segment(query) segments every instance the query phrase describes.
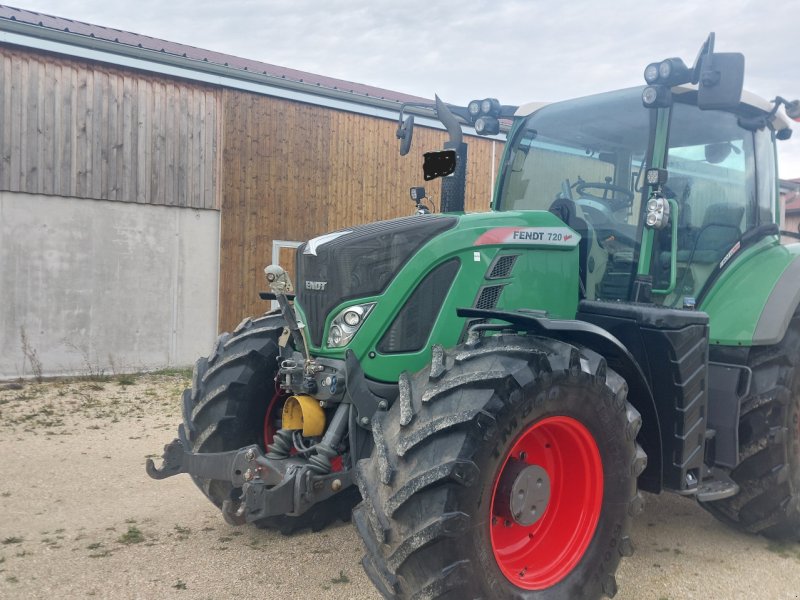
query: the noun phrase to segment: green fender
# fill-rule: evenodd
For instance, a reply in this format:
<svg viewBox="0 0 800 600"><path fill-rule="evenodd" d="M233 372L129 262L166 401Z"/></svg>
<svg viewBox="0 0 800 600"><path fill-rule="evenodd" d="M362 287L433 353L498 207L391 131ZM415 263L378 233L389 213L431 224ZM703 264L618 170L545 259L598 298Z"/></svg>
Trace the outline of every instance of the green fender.
<svg viewBox="0 0 800 600"><path fill-rule="evenodd" d="M770 237L732 256L732 262L721 273L698 308L710 314L710 343L717 345L747 346L776 344L782 339L792 317L800 304L800 244L780 245L776 238Z"/></svg>

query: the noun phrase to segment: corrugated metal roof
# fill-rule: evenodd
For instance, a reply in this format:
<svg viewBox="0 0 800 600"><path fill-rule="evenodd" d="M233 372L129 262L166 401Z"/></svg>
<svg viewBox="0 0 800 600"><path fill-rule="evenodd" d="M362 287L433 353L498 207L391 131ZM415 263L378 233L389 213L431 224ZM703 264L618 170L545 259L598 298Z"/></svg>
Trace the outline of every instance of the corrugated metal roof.
<svg viewBox="0 0 800 600"><path fill-rule="evenodd" d="M301 71L172 42L134 33L40 13L4 5L0 5L0 27L3 20L17 22L52 31L74 35L77 43L82 37L118 44L122 47L142 49L222 67L251 74L259 74L320 88L348 93L358 96L396 102L416 102L429 100L398 92Z"/></svg>

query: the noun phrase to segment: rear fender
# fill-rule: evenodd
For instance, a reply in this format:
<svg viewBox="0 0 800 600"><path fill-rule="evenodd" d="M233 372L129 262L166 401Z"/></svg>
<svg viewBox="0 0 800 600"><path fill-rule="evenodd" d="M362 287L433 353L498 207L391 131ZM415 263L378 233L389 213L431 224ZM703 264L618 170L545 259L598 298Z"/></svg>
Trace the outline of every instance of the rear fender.
<svg viewBox="0 0 800 600"><path fill-rule="evenodd" d="M769 295L754 330L753 345L767 345L779 343L783 338L788 328L790 321L800 305L800 256L797 256L786 268L781 274Z"/></svg>
<svg viewBox="0 0 800 600"><path fill-rule="evenodd" d="M711 345L732 346L773 345L780 342L786 332L789 322L800 304L800 243L782 246L775 242L771 244L759 244L744 251L722 270L698 308L710 316L710 341Z"/></svg>

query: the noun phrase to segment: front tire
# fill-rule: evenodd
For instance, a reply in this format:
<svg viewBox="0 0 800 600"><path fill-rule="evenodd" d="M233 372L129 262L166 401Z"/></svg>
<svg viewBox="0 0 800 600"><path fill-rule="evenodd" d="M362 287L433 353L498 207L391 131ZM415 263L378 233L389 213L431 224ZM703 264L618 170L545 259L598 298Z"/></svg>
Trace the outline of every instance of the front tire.
<svg viewBox="0 0 800 600"><path fill-rule="evenodd" d="M199 359L194 366L192 387L183 392L183 424L179 430L179 436L186 447L197 453L225 452L256 444L265 449L270 440L264 438L276 429L283 398L275 387L280 357L279 339L284 331L285 322L282 316L273 314L254 319L245 319L232 334L224 333L219 336L209 357ZM357 490L353 487L321 503L299 516L278 516L265 518L254 522L258 527L275 528L286 534L306 528L318 531L337 519L349 520L352 507L359 501ZM196 484L212 503L220 508L227 499L237 503L241 493L241 488L234 488L230 482L193 477Z"/></svg>
<svg viewBox="0 0 800 600"><path fill-rule="evenodd" d="M367 552L362 562L371 580L386 598L484 598L591 599L616 593L615 571L622 556L632 553L629 531L631 519L644 506L635 483L647 460L635 441L642 419L626 400L627 384L597 354L553 340L518 336L497 336L485 339L479 348L460 347L446 354L435 348L431 370L400 378L401 396L389 412L373 421L375 449L371 457L358 463L357 478L364 502L354 511L354 520ZM537 518L508 509L514 494L546 503ZM549 493L535 492L537 478L548 481ZM533 484L519 484L533 473Z"/></svg>

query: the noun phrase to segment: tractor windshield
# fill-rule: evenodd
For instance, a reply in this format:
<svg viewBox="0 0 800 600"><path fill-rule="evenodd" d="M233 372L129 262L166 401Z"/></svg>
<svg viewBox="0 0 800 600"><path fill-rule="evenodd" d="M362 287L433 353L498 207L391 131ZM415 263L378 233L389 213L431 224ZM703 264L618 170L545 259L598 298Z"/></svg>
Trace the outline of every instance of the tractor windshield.
<svg viewBox="0 0 800 600"><path fill-rule="evenodd" d="M588 298L627 299L638 253L638 230L641 199L637 184L646 159L651 131L654 127L650 111L642 106L640 88L633 88L546 106L529 117L517 128L505 157L504 171L495 205L496 210L550 210L582 235L582 279L583 295Z"/></svg>

